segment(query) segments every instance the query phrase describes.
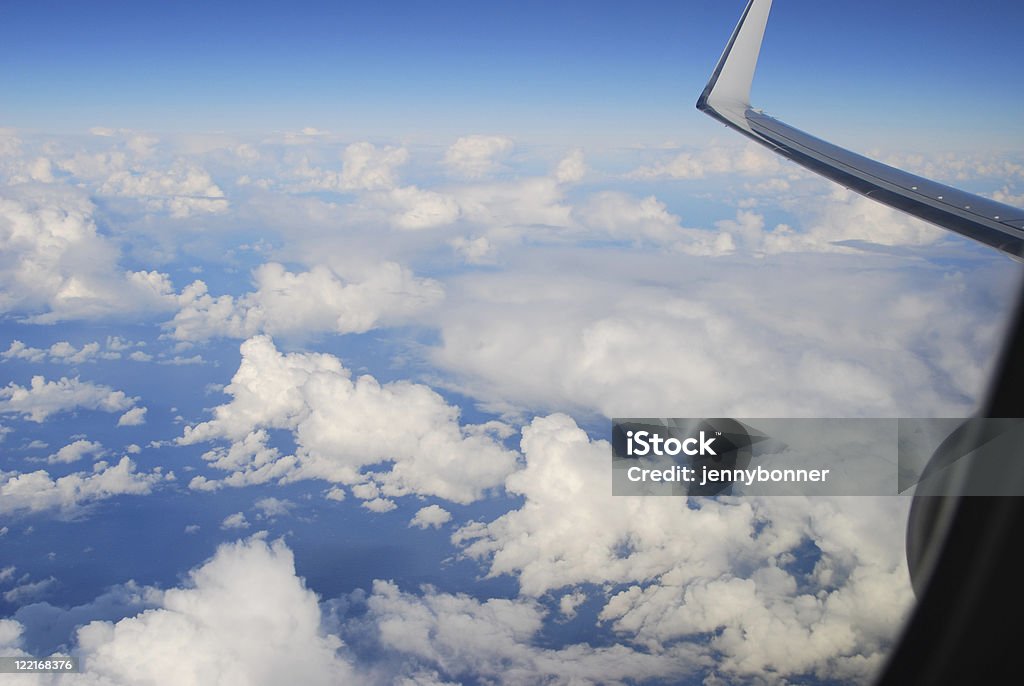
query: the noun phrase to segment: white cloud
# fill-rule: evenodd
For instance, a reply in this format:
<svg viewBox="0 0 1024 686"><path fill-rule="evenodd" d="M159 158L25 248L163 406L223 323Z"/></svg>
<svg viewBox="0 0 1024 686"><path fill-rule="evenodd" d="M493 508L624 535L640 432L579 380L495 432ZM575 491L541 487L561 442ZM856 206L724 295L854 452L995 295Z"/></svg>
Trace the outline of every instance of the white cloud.
<svg viewBox="0 0 1024 686"><path fill-rule="evenodd" d="M347 146L342 155L343 169L339 172L311 166L307 157L303 158L300 165L292 174L303 181L297 190L369 191L387 190L395 187L397 183L397 168L405 164L408 159L408 151L404 148L387 147L380 149L368 142L358 142Z"/></svg>
<svg viewBox="0 0 1024 686"><path fill-rule="evenodd" d="M109 348L105 351L101 351L101 346L99 342L84 343L80 349L66 341L60 341L52 345L47 349L36 348L28 346L19 340L13 340L7 351L0 354L4 360L19 359L35 362L47 361L56 363L77 364L98 359L120 359L120 352Z"/></svg>
<svg viewBox="0 0 1024 686"><path fill-rule="evenodd" d="M286 499L280 499L273 497L267 497L257 501L253 506L265 517L274 517L286 515L295 507L294 503Z"/></svg>
<svg viewBox="0 0 1024 686"><path fill-rule="evenodd" d="M115 390L107 386L80 381L78 377L70 379L63 377L56 381L46 381L43 376L33 376L29 386L23 387L12 382L0 391L0 413L18 413L34 422L41 423L53 414L75 410L80 408L108 412L119 412L133 407L138 399L129 397L122 391Z"/></svg>
<svg viewBox="0 0 1024 686"><path fill-rule="evenodd" d="M448 148L445 154L443 163L448 169L450 173L467 178L479 178L490 174L500 169L499 160L510 152L514 146L513 140L505 136L489 135L471 135L460 138Z"/></svg>
<svg viewBox="0 0 1024 686"><path fill-rule="evenodd" d="M342 645L337 637L323 632L317 597L296 574L292 553L280 540L269 545L257 538L221 546L212 559L190 573L188 586L163 591L157 607L114 623L95 621L78 630L78 652L89 670L80 681L110 686L146 683L156 685L244 684L272 686L286 682L327 685L362 681L349 664L337 654Z"/></svg>
<svg viewBox="0 0 1024 686"><path fill-rule="evenodd" d="M1024 192L1019 193L1015 193L1013 189L1008 185L992 193L993 199L1003 203L1018 207L1024 206Z"/></svg>
<svg viewBox="0 0 1024 686"><path fill-rule="evenodd" d="M690 650L681 659L679 654L646 654L622 645L594 648L586 644L572 644L560 649L545 649L533 645L541 629L545 613L537 603L528 599L491 599L480 601L463 594L442 593L425 586L421 596L403 592L393 582L375 581L368 602L368 617L378 634L381 647L397 655L391 664L406 664L405 671L438 670L457 679L465 678L499 684L563 683L568 684L624 684L691 672L695 665Z"/></svg>
<svg viewBox="0 0 1024 686"><path fill-rule="evenodd" d="M507 233L517 240L525 231L558 230L573 226L572 207L565 202L565 187L552 177L544 176L535 176L510 181L483 183L462 186L449 191L456 200L463 219L467 222L488 229L490 238L497 240Z"/></svg>
<svg viewBox="0 0 1024 686"><path fill-rule="evenodd" d="M367 142L350 144L343 153L343 168L341 180L341 188L348 189L373 190L391 188L397 183L395 168L404 164L408 158L408 152L403 148L386 148L379 150L373 145Z"/></svg>
<svg viewBox="0 0 1024 686"><path fill-rule="evenodd" d="M586 594L580 591L564 594L559 600L559 613L566 619L574 619L577 613L577 609L587 598Z"/></svg>
<svg viewBox="0 0 1024 686"><path fill-rule="evenodd" d="M383 513L391 511L397 508L397 504L392 500L384 498L375 498L361 503L362 507L377 513Z"/></svg>
<svg viewBox="0 0 1024 686"><path fill-rule="evenodd" d="M238 512L228 516L222 521L221 528L224 529L240 529L249 528L250 525L243 512Z"/></svg>
<svg viewBox="0 0 1024 686"><path fill-rule="evenodd" d="M405 186L391 191L388 197L397 209L392 218L392 223L400 229L413 230L427 229L450 224L460 217L461 211L458 201L448 195L429 190L424 190L414 186Z"/></svg>
<svg viewBox="0 0 1024 686"><path fill-rule="evenodd" d="M99 355L100 351L100 346L98 342L93 342L85 344L80 349L76 348L67 341L61 341L52 345L48 351L49 356L53 359L70 364L76 364L90 360Z"/></svg>
<svg viewBox="0 0 1024 686"><path fill-rule="evenodd" d="M318 478L347 485L362 484L371 479L385 495L394 497L413 493L437 496L458 502L471 502L496 485L515 467L516 456L485 433L473 432L458 423L459 410L426 386L403 381L381 384L368 374L354 379L338 359L328 354L304 353L280 354L269 337L257 336L241 344L242 363L225 391L233 400L213 410L214 419L186 429L179 443L192 444L225 438L232 442L229 448L216 448L203 456L216 468L233 473L224 481L229 485L307 478ZM267 444L267 429L290 429L296 442L296 454L284 456ZM386 461L394 461L388 471L362 472ZM209 488L211 483L203 479L193 486Z"/></svg>
<svg viewBox="0 0 1024 686"><path fill-rule="evenodd" d="M184 366L204 364L204 360L201 355L197 354L188 357L177 355L171 358L158 360L158 364L174 366Z"/></svg>
<svg viewBox="0 0 1024 686"><path fill-rule="evenodd" d="M670 160L639 168L629 174L630 178L641 179L669 178L678 179L697 179L712 175L736 174L748 176L764 176L781 173L784 169L783 164L777 156L752 143L748 143L742 147L724 147L715 145L692 152L681 152Z"/></svg>
<svg viewBox="0 0 1024 686"><path fill-rule="evenodd" d="M730 233L722 231L715 232L681 227L680 218L668 212L666 205L652 195L638 200L624 193L613 191L602 191L591 196L586 203L576 211L576 216L583 225L591 229L606 232L613 237L637 242L646 241L665 246L682 253L694 255L712 256L732 253L736 249Z"/></svg>
<svg viewBox="0 0 1024 686"><path fill-rule="evenodd" d="M87 319L129 312L159 311L174 307L173 291L167 276L156 272L124 271L118 268L118 250L108 239L98 234L92 215L95 208L81 190L63 185L39 186L4 187L0 193L0 250L6 257L0 264L0 312L32 313L32 321L47 323L71 319Z"/></svg>
<svg viewBox="0 0 1024 686"><path fill-rule="evenodd" d="M561 183L577 183L583 179L587 172L583 151L580 149L575 149L559 162L554 172L554 176L557 181Z"/></svg>
<svg viewBox="0 0 1024 686"><path fill-rule="evenodd" d="M483 236L473 238L457 237L449 242L457 253L469 264L486 264L494 261L495 252L494 247L488 239Z"/></svg>
<svg viewBox="0 0 1024 686"><path fill-rule="evenodd" d="M178 161L170 169L148 170L118 170L111 173L97 189L98 195L130 197L140 200L148 211L166 211L174 218L185 218L198 214L223 213L229 209L229 203L220 187L215 184L207 171L189 162Z"/></svg>
<svg viewBox="0 0 1024 686"><path fill-rule="evenodd" d="M40 362L45 360L47 351L42 349L28 346L19 340L14 340L6 351L0 354L4 360L17 359L25 360L33 362Z"/></svg>
<svg viewBox="0 0 1024 686"><path fill-rule="evenodd" d="M442 342L433 350L432 361L454 374L453 387L501 411L573 408L606 416L660 416L670 406L674 416L967 416L995 355L998 332L1016 282L1013 265L985 262L949 270L861 253L854 256L790 256L763 261L737 256L708 260L676 254L628 254L622 251L575 252L570 259L533 249L519 258L515 271L470 274L447 282L447 306L438 316Z"/></svg>
<svg viewBox="0 0 1024 686"><path fill-rule="evenodd" d="M370 271L363 281L347 283L325 266L316 266L305 272L291 273L278 263L266 263L255 269L253 274L256 290L236 299L230 295L210 296L203 281L196 281L182 292L180 309L168 326L177 340L201 340L216 336L245 338L258 333L304 335L327 332L348 333L364 332L374 327L398 322L438 303L443 297L443 290L437 281L417 277L395 263L382 263Z"/></svg>
<svg viewBox="0 0 1024 686"><path fill-rule="evenodd" d="M600 617L625 641L643 645L656 654L686 646L704 654L720 674L749 679L770 671L782 677L812 674L824 678L863 680L877 669L911 599L903 555L902 528L891 524L906 518L908 498L732 498L698 499L611 496L608 477L610 447L605 441L592 441L564 414L535 419L523 432L522 447L528 466L507 478L507 490L524 498L524 505L488 523L470 523L452 537L468 554L489 562L489 575L514 574L524 596L535 597L585 583L630 585L607 598ZM811 544L820 550L820 558L808 572L789 568L796 553ZM579 603L570 597L570 611Z"/></svg>
<svg viewBox="0 0 1024 686"><path fill-rule="evenodd" d="M410 527L414 526L423 529L430 527L439 528L452 519L450 512L435 504L419 509L409 523Z"/></svg>
<svg viewBox="0 0 1024 686"><path fill-rule="evenodd" d="M44 595L52 588L56 585L57 581L53 576L34 582L27 582L16 586L8 590L3 593L3 599L7 602L13 604L23 604L27 602L35 600Z"/></svg>
<svg viewBox="0 0 1024 686"><path fill-rule="evenodd" d="M130 409L121 416L116 424L119 426L137 426L145 423L145 416L147 412L147 408L143 407L135 407Z"/></svg>
<svg viewBox="0 0 1024 686"><path fill-rule="evenodd" d="M98 442L79 439L63 447L53 454L48 457L47 461L52 464L55 463L72 463L78 461L87 455L92 455L96 457L101 457L104 453L103 446Z"/></svg>
<svg viewBox="0 0 1024 686"><path fill-rule="evenodd" d="M162 481L173 479L173 473L164 474L159 467L148 473L135 471L135 463L125 455L118 463L112 465L104 461L95 462L91 470L74 473L54 479L44 469L28 473L0 472L0 512L5 514L56 510L63 516L75 516L85 505L122 494L144 495L149 493L155 485Z"/></svg>
<svg viewBox="0 0 1024 686"><path fill-rule="evenodd" d="M848 247L837 245L837 241L860 241L885 246L907 245L912 246L928 245L950 236L949 232L837 186L831 186L828 199L818 199L804 205L806 229L799 231L783 224L758 236L752 230L748 235L757 239L750 247L768 254L799 251L818 252L850 251Z"/></svg>

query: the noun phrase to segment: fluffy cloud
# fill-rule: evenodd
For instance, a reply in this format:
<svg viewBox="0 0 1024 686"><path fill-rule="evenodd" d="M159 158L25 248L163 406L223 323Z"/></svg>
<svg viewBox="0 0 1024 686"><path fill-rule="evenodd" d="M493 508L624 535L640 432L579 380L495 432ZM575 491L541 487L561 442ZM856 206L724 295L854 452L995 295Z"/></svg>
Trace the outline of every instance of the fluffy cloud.
<svg viewBox="0 0 1024 686"><path fill-rule="evenodd" d="M731 234L724 231L714 232L683 228L679 217L668 212L666 205L653 196L638 200L626 194L615 191L604 191L591 196L586 203L575 212L579 220L586 227L606 232L612 237L638 242L650 242L671 247L675 251L687 254L711 256L731 253L736 249Z"/></svg>
<svg viewBox="0 0 1024 686"><path fill-rule="evenodd" d="M126 197L139 199L149 211L167 211L174 218L186 218L196 214L222 213L228 211L229 205L222 189L214 183L208 172L190 163L179 162L167 170L116 170L96 189L99 195Z"/></svg>
<svg viewBox="0 0 1024 686"><path fill-rule="evenodd" d="M338 656L341 640L322 631L318 598L296 574L292 552L279 541L269 544L257 538L221 546L211 560L191 572L188 587L170 589L158 595L157 607L116 622L93 621L77 631L78 652L88 670L73 683L113 686L120 684L182 685L227 684L273 685L293 681L305 684L357 683L361 680L349 663Z"/></svg>
<svg viewBox="0 0 1024 686"><path fill-rule="evenodd" d="M222 521L221 528L224 529L241 529L248 528L250 525L243 512L238 512L228 516Z"/></svg>
<svg viewBox="0 0 1024 686"><path fill-rule="evenodd" d="M98 233L92 215L95 208L80 189L63 186L24 185L0 189L0 251L4 256L0 261L0 312L33 313L33 320L47 323L69 319L85 319L129 312L165 310L174 306L173 292L167 276L154 272L121 270L117 266L119 254L115 246Z"/></svg>
<svg viewBox="0 0 1024 686"><path fill-rule="evenodd" d="M781 173L783 169L783 165L779 158L756 144L748 143L741 147L724 147L715 145L692 152L681 152L671 159L648 166L641 167L630 173L630 178L641 179L669 178L676 179L697 179L712 175L736 174L748 176L764 176Z"/></svg>
<svg viewBox="0 0 1024 686"><path fill-rule="evenodd" d="M147 412L147 408L143 407L133 407L126 412L118 419L117 426L138 426L145 423L145 416Z"/></svg>
<svg viewBox="0 0 1024 686"><path fill-rule="evenodd" d="M1017 193L1007 185L991 194L994 200L1019 207L1024 205L1024 192Z"/></svg>
<svg viewBox="0 0 1024 686"><path fill-rule="evenodd" d="M368 620L376 629L381 647L402 661L411 662L425 672L438 670L452 678L483 679L490 683L523 685L541 683L587 684L598 683L614 685L685 673L693 669L694 663L675 655L646 654L621 645L599 648L577 643L557 650L533 646L541 630L545 612L535 601L498 599L480 601L463 594L440 593L427 586L421 596L403 592L392 582L376 581L368 601Z"/></svg>
<svg viewBox="0 0 1024 686"><path fill-rule="evenodd" d="M484 431L459 425L459 410L426 386L400 381L382 385L369 375L355 377L332 355L309 353L280 354L269 337L257 336L241 344L242 363L225 391L233 400L214 409L214 419L186 429L179 443L192 444L221 439L231 440L230 448L216 448L203 456L216 468L232 472L225 482L229 485L312 478L350 485L363 484L362 494L366 500L376 500L379 491L390 497L418 493L465 503L479 498L486 489L497 486L515 466L517 457ZM267 443L269 429L288 429L295 439L296 452L286 456ZM191 484L197 488L211 488L213 483L200 476ZM387 471L363 471L391 460L394 465Z"/></svg>
<svg viewBox="0 0 1024 686"><path fill-rule="evenodd" d="M271 518L286 515L295 507L294 503L286 499L280 499L273 497L267 497L257 501L254 506L260 513L264 517Z"/></svg>
<svg viewBox="0 0 1024 686"><path fill-rule="evenodd" d="M325 266L316 266L305 272L291 273L278 263L267 263L257 268L253 274L256 290L238 298L228 295L210 296L203 281L196 281L182 292L180 309L168 326L177 340L201 340L217 336L245 338L258 333L304 335L326 332L348 333L363 332L380 325L399 321L439 302L444 292L436 281L416 277L410 272L393 263L382 263L361 282L346 283Z"/></svg>
<svg viewBox="0 0 1024 686"><path fill-rule="evenodd" d="M63 447L53 454L48 457L47 461L52 464L55 463L72 463L78 461L87 455L92 455L99 457L104 454L103 446L98 442L79 439Z"/></svg>
<svg viewBox="0 0 1024 686"><path fill-rule="evenodd" d="M343 166L340 172L310 166L309 160L304 157L294 175L303 180L300 189L332 190L345 192L383 190L394 188L397 183L397 169L408 161L408 151L404 148L387 147L380 149L368 142L359 142L347 146L342 155Z"/></svg>
<svg viewBox="0 0 1024 686"><path fill-rule="evenodd" d="M515 143L509 138L504 136L484 135L471 135L460 138L448 148L445 154L443 163L448 169L450 173L467 178L478 178L489 174L500 168L498 160L513 149Z"/></svg>
<svg viewBox="0 0 1024 686"><path fill-rule="evenodd" d="M1009 264L984 262L950 270L860 253L853 256L785 256L766 261L726 256L712 261L675 254L627 255L620 251L577 253L569 260L532 250L514 273L475 273L447 283L448 305L438 318L443 338L432 359L455 375L455 387L501 411L573 408L606 416L660 416L670 407L674 416L966 416L995 355L1002 318L1011 301L1017 275Z"/></svg>
<svg viewBox="0 0 1024 686"><path fill-rule="evenodd" d="M513 574L526 598L584 584L628 584L626 589L608 594L599 617L625 639L658 653L685 645L716 659L718 672L748 678L769 672L784 676L814 674L820 678L863 679L878 667L911 599L903 557L902 529L890 524L906 517L907 498L735 498L705 499L612 497L608 481L610 447L605 441L592 441L565 415L536 419L523 432L522 447L528 466L507 478L507 490L524 498L524 505L488 523L470 523L452 537L468 554L489 562L489 575ZM811 568L793 567L798 554L809 549L820 553Z"/></svg>
<svg viewBox="0 0 1024 686"><path fill-rule="evenodd" d="M555 649L538 646L546 612L534 599L480 599L423 588L419 594L403 592L393 582L375 581L362 615L354 618L326 616L316 596L296 573L292 553L280 540L268 544L259 535L220 547L212 559L190 572L186 585L165 591L129 582L91 603L63 614L40 604L16 615L27 623L42 620L79 625L73 650L86 668L78 675L25 675L28 684L72 683L84 686L236 684L275 685L294 678L305 684L363 683L367 684L448 685L466 679L511 686L544 683L615 685L691 673L701 657L687 648L652 654L622 645L595 648L583 643ZM24 625L14 619L1 619L0 647L6 655L22 655ZM88 621L90 613L118 610L138 613L116 621ZM336 633L351 635L359 645L346 647Z"/></svg>
<svg viewBox="0 0 1024 686"><path fill-rule="evenodd" d="M54 510L63 516L75 516L88 504L123 494L145 495L149 493L155 485L162 481L174 479L173 473L164 474L159 466L151 472L136 472L135 463L125 455L114 465L102 460L94 464L91 471L77 472L54 479L44 469L28 473L6 472L0 471L0 512L5 514Z"/></svg>
<svg viewBox="0 0 1024 686"><path fill-rule="evenodd" d="M50 415L62 412L73 411L80 408L108 412L117 412L127 410L135 405L137 399L109 387L74 378L63 377L56 381L46 381L43 376L33 376L29 386L24 387L12 382L0 390L0 413L18 413L30 420L39 423L45 421ZM134 408L143 412L146 408Z"/></svg>
<svg viewBox="0 0 1024 686"><path fill-rule="evenodd" d="M46 594L57 582L55 578L51 576L35 582L28 582L20 584L8 590L3 593L3 599L7 602L13 604L21 604L38 598Z"/></svg>
<svg viewBox="0 0 1024 686"><path fill-rule="evenodd" d="M837 252L851 250L842 242L851 241L887 246L919 246L931 244L951 236L946 231L847 190L833 185L827 199L817 199L809 204L814 214L807 216L807 204L804 210L804 230L797 231L785 224L779 225L770 231L762 231L763 220L758 227L748 223L746 232L749 247L756 251L771 254L790 252ZM727 228L728 224L720 223L720 228Z"/></svg>
<svg viewBox="0 0 1024 686"><path fill-rule="evenodd" d="M555 169L554 174L555 179L561 183L575 183L581 181L586 174L587 170L582 149L576 149L569 152L558 164Z"/></svg>
<svg viewBox="0 0 1024 686"><path fill-rule="evenodd" d="M420 189L414 185L393 189L388 197L396 209L391 222L400 229L413 230L426 229L450 224L460 217L461 210L457 201L450 196L433 191Z"/></svg>
<svg viewBox="0 0 1024 686"><path fill-rule="evenodd" d="M437 505L432 505L419 509L410 522L409 527L415 526L424 530L429 527L438 528L452 519L451 514L443 508Z"/></svg>

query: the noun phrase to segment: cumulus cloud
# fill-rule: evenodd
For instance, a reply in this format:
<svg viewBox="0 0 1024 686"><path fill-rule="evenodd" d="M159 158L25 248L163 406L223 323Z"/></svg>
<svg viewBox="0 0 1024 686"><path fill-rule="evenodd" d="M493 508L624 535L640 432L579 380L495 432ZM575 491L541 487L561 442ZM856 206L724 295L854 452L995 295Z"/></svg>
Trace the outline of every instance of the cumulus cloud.
<svg viewBox="0 0 1024 686"><path fill-rule="evenodd" d="M162 481L174 479L172 472L166 474L158 467L149 472L137 472L135 463L125 455L115 465L101 460L92 465L92 471L82 471L55 478L43 470L28 473L6 472L0 471L0 513L8 514L54 510L63 516L75 516L86 506L97 501L124 494L144 495L150 493L154 486Z"/></svg>
<svg viewBox="0 0 1024 686"><path fill-rule="evenodd" d="M244 683L269 686L292 681L305 684L357 683L362 680L349 663L340 656L341 640L321 630L321 615L317 597L296 574L292 552L281 542L268 543L256 538L221 546L213 558L190 573L188 586L158 593L155 608L116 622L94 621L77 630L77 650L88 670L78 680L84 684L111 685L126 684L183 685Z"/></svg>
<svg viewBox="0 0 1024 686"><path fill-rule="evenodd" d="M28 346L19 340L14 340L6 351L0 354L4 361L15 359L26 360L32 362L40 362L45 360L47 355L47 351L43 349Z"/></svg>
<svg viewBox="0 0 1024 686"><path fill-rule="evenodd" d="M77 377L71 379L64 377L56 381L46 381L45 376L32 376L30 385L26 387L12 382L0 390L0 413L17 413L34 422L41 423L53 414L81 409L97 410L111 413L127 410L135 405L137 398L129 397L123 392L104 385L81 380ZM144 412L146 408L133 408Z"/></svg>
<svg viewBox="0 0 1024 686"><path fill-rule="evenodd" d="M541 648L534 645L545 618L544 608L531 599L491 599L480 601L463 594L441 593L430 587L423 588L421 595L402 592L394 582L375 581L368 602L368 620L378 633L380 646L390 654L427 672L439 672L456 679L486 680L491 683L506 684L567 683L582 684L599 683L615 685L690 672L695 664L677 655L647 654L622 645L594 648L586 644L573 644L560 649Z"/></svg>
<svg viewBox="0 0 1024 686"><path fill-rule="evenodd" d="M294 503L286 499L280 499L273 497L267 497L257 501L254 506L260 513L264 517L269 518L286 515L295 507Z"/></svg>
<svg viewBox="0 0 1024 686"><path fill-rule="evenodd" d="M419 509L409 523L410 527L414 526L423 529L427 529L428 527L439 528L452 519L450 512L435 504Z"/></svg>
<svg viewBox="0 0 1024 686"><path fill-rule="evenodd" d="M293 174L304 181L299 188L348 192L353 191L371 191L392 189L397 185L397 168L405 164L408 159L408 151L401 147L387 147L380 149L368 142L358 142L347 146L342 155L343 168L340 172L311 166L308 159L304 158Z"/></svg>
<svg viewBox="0 0 1024 686"><path fill-rule="evenodd" d="M556 649L538 646L546 610L533 599L479 599L423 587L419 593L404 592L392 581L375 581L363 615L353 618L326 616L318 599L296 572L293 554L282 541L268 542L258 536L219 547L213 558L189 573L186 584L164 591L130 583L62 616L39 605L16 616L26 622L40 619L79 624L72 650L83 661L84 673L70 677L41 675L36 683L70 682L87 686L118 686L122 684L184 685L241 683L270 686L293 679L305 684L365 683L369 684L448 685L468 679L512 686L538 683L600 683L615 685L692 672L699 658L692 650L676 650L653 654L622 645L595 648L583 643ZM6 655L23 655L24 626L16 619L1 619L0 646ZM116 621L88 620L90 615L110 606L137 613ZM354 637L360 645L349 648L331 627Z"/></svg>
<svg viewBox="0 0 1024 686"><path fill-rule="evenodd" d="M457 200L448 195L434 191L421 189L416 186L405 186L391 191L388 198L396 209L392 217L392 224L400 229L413 230L427 229L453 223L462 214Z"/></svg>
<svg viewBox="0 0 1024 686"><path fill-rule="evenodd" d="M0 312L32 314L32 320L47 323L71 319L86 319L130 312L160 311L174 307L173 290L167 276L153 271L125 271L118 268L118 249L98 232L93 218L94 206L80 189L62 185L51 186L23 185L0 189L0 251L4 256L0 261Z"/></svg>
<svg viewBox="0 0 1024 686"><path fill-rule="evenodd" d="M687 151L681 152L671 159L651 165L639 167L628 175L633 179L644 179L669 178L676 179L698 179L713 175L736 174L747 176L764 176L782 173L783 165L779 158L761 147L752 143L748 143L741 147L727 147L714 145L695 151Z"/></svg>
<svg viewBox="0 0 1024 686"><path fill-rule="evenodd" d="M101 457L104 453L103 446L98 442L79 439L63 447L53 454L48 457L47 461L52 464L55 463L72 463L78 461L87 455L92 455L96 457Z"/></svg>
<svg viewBox="0 0 1024 686"><path fill-rule="evenodd" d="M350 485L365 485L359 492L368 500L375 499L378 491L391 497L414 493L437 496L458 502L469 502L480 497L486 489L496 487L515 466L516 456L485 432L476 432L458 423L459 411L427 386L402 381L382 384L368 374L355 379L335 356L312 353L281 354L268 336L257 336L241 344L242 362L225 391L233 400L214 409L212 420L187 428L178 443L189 444L225 439L232 443L228 448L215 448L204 455L214 468L232 472L223 482L229 485L312 478ZM288 429L297 444L295 454L283 455L268 443L270 429ZM211 488L215 483L198 476L192 487ZM383 471L363 471L390 461L393 466Z"/></svg>
<svg viewBox="0 0 1024 686"><path fill-rule="evenodd" d="M202 340L217 336L246 338L258 333L304 335L327 332L348 333L363 332L380 325L397 322L439 302L443 297L442 286L434 280L417 277L395 263L381 263L361 281L347 283L326 266L316 266L305 272L291 273L278 263L266 263L255 269L253 274L256 290L237 298L227 295L212 297L201 280L185 288L181 296L181 308L169 324L173 337L179 340Z"/></svg>
<svg viewBox="0 0 1024 686"><path fill-rule="evenodd" d="M147 412L147 408L143 407L133 407L126 412L118 419L117 426L137 426L145 423L145 416Z"/></svg>
<svg viewBox="0 0 1024 686"><path fill-rule="evenodd" d="M468 178L479 178L494 172L500 168L499 160L513 149L514 143L510 138L498 135L470 135L459 138L448 148L443 159L443 163L452 174Z"/></svg>
<svg viewBox="0 0 1024 686"><path fill-rule="evenodd" d="M931 244L950 236L949 232L837 186L832 186L826 200L818 199L813 202L813 214L805 217L803 229L798 231L790 226L782 224L769 231L763 231L763 221L756 227L748 224L745 228L750 247L767 255L788 252L837 252L850 250L842 241L854 241L886 246L919 246ZM720 228L731 228L730 224L720 222Z"/></svg>
<svg viewBox="0 0 1024 686"><path fill-rule="evenodd" d="M507 490L524 498L524 505L488 523L471 522L452 537L469 555L487 561L490 575L513 574L526 598L584 584L627 584L626 589L608 594L599 616L624 640L646 646L656 653L686 645L712 659L718 672L747 679L770 671L778 675L863 680L879 665L911 599L900 535L881 536L877 533L906 516L906 498L742 498L699 499L612 497L608 483L608 443L592 440L565 414L536 419L523 430L522 448L528 466L507 478ZM806 548L821 553L810 570L791 567L796 555Z"/></svg>
<svg viewBox="0 0 1024 686"><path fill-rule="evenodd" d="M96 341L83 344L79 349L67 341L60 341L45 349L28 346L19 340L13 340L8 349L0 354L4 361L14 359L18 359L33 362L40 362L45 361L68 364L77 364L93 361L97 359L120 359L121 355L120 351L116 349L101 350L101 344Z"/></svg>
<svg viewBox="0 0 1024 686"><path fill-rule="evenodd" d="M576 210L576 216L584 226L608 233L611 237L638 242L645 241L667 246L678 252L694 255L713 256L732 253L736 249L731 234L726 231L715 232L681 227L681 218L670 213L665 204L652 195L639 200L618 191L602 191L590 197L584 205Z"/></svg>
<svg viewBox="0 0 1024 686"><path fill-rule="evenodd" d="M249 527L250 525L243 512L238 512L228 516L222 521L221 528L224 529L244 529Z"/></svg>
<svg viewBox="0 0 1024 686"><path fill-rule="evenodd" d="M587 168L584 157L584 152L580 149L574 149L561 160L556 167L554 172L554 176L557 181L561 183L575 183L581 181L586 174Z"/></svg>
<svg viewBox="0 0 1024 686"><path fill-rule="evenodd" d="M1007 185L996 191L992 195L993 199L1010 205L1019 207L1024 206L1024 192L1017 193L1014 189Z"/></svg>
<svg viewBox="0 0 1024 686"><path fill-rule="evenodd" d="M214 214L226 212L230 207L223 191L212 179L207 171L191 163L179 161L169 169L151 170L117 170L110 174L97 190L98 195L127 197L140 200L148 211L164 211L176 218L185 218L198 214Z"/></svg>

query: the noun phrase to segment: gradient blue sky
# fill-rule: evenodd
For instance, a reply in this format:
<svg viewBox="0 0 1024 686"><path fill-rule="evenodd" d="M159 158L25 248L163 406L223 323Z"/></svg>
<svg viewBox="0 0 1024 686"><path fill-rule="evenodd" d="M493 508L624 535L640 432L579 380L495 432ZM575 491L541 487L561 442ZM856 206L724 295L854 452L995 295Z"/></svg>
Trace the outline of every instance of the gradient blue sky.
<svg viewBox="0 0 1024 686"><path fill-rule="evenodd" d="M693 112L693 103L741 10L743 2L514 2L261 3L5 2L0 25L0 125L50 132L75 132L97 125L158 131L269 131L312 127L356 135L426 140L477 131L497 132L539 140L610 136L642 143L705 138L714 125ZM1013 0L872 3L781 0L775 3L755 88L755 104L808 130L879 144L900 140L916 145L1005 147L1024 138L1018 114L1024 104L1020 83L1022 60L1014 29L1024 24L1024 6Z"/></svg>

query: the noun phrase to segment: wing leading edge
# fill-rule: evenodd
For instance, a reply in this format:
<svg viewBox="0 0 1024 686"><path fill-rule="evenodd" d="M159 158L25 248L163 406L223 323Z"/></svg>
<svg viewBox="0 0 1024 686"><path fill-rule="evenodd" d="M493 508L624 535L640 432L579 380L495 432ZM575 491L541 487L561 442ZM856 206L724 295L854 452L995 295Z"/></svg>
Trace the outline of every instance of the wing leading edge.
<svg viewBox="0 0 1024 686"><path fill-rule="evenodd" d="M749 0L747 5L709 81L697 102L698 109L777 153L816 173L843 185L867 197L998 249L1019 261L1024 261L1024 210L969 193L892 167L819 139L765 114L750 105L750 89L771 5L773 0Z"/></svg>

